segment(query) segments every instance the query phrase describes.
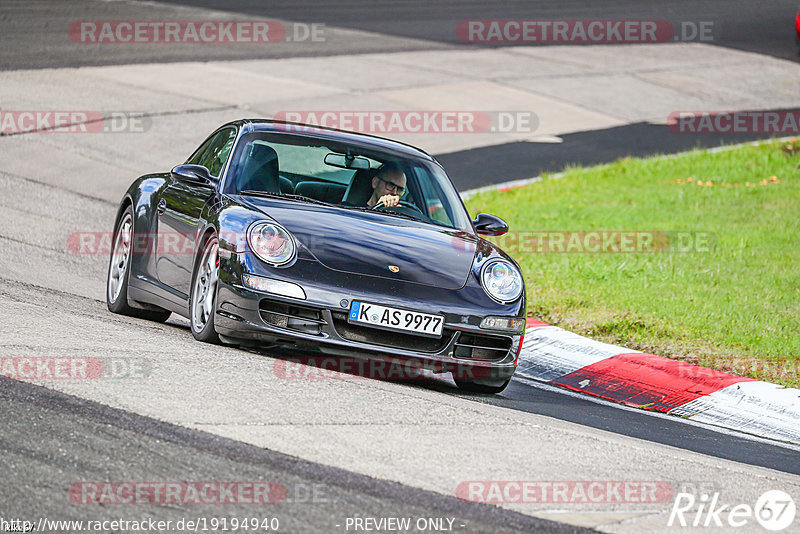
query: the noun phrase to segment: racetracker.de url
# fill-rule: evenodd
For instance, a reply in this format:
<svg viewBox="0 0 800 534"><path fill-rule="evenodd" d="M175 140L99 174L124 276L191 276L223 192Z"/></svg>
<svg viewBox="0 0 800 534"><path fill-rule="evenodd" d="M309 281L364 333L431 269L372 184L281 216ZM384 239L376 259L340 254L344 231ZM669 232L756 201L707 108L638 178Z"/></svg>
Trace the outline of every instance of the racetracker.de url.
<svg viewBox="0 0 800 534"><path fill-rule="evenodd" d="M170 531L187 532L229 532L233 531L280 532L280 520L275 517L208 517L184 518L177 520L161 520L150 518L135 519L79 520L60 520L45 518L39 518L37 522L16 518L0 517L0 532L77 532L166 532Z"/></svg>

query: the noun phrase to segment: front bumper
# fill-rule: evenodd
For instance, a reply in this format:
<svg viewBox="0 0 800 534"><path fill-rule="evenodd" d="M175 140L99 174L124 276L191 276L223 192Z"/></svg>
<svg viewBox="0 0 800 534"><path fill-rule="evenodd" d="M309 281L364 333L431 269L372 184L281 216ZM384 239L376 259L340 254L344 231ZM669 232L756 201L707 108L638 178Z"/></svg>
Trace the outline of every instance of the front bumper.
<svg viewBox="0 0 800 534"><path fill-rule="evenodd" d="M442 338L438 339L398 333L347 323L350 300L376 301L374 295L361 295L346 291L333 289L310 291L307 300L302 300L261 293L242 286L238 276L223 276L219 280L215 324L218 334L226 338L239 341L246 340L267 344L293 345L304 348L312 348L331 355L357 357L373 355L382 357L419 359L438 372L453 372L454 376L463 369L478 370L481 377L502 380L509 378L515 372L522 333L498 333L479 328L483 315L465 314L463 308L452 310L419 310L443 314L445 318Z"/></svg>

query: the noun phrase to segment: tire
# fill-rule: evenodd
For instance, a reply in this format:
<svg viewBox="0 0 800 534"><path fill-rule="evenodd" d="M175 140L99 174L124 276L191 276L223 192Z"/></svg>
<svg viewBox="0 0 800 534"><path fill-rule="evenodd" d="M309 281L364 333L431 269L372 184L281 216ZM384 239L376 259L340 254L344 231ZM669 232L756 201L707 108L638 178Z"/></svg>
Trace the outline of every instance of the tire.
<svg viewBox="0 0 800 534"><path fill-rule="evenodd" d="M502 392L507 387L511 380L511 376L505 380L496 383L488 382L481 382L456 378L454 380L458 388L463 391L472 393L489 394L496 394Z"/></svg>
<svg viewBox="0 0 800 534"><path fill-rule="evenodd" d="M210 235L202 244L202 251L195 266L192 278L191 294L189 302L189 315L192 333L196 340L208 343L217 344L222 343L214 327L214 315L216 311L216 305L217 285L219 269L218 244L218 238L214 235Z"/></svg>
<svg viewBox="0 0 800 534"><path fill-rule="evenodd" d="M106 295L107 307L112 312L158 322L165 322L171 315L171 311L160 309L144 309L134 308L129 305L127 295L131 268L132 246L134 242L133 219L133 210L129 205L116 225L114 235L114 243L111 254L107 276Z"/></svg>

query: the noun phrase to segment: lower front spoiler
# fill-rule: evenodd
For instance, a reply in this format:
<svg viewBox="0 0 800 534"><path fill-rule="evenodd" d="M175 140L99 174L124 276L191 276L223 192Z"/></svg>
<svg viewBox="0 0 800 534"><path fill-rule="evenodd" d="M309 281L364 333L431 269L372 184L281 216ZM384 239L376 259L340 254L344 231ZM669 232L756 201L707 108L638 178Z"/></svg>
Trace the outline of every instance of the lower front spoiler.
<svg viewBox="0 0 800 534"><path fill-rule="evenodd" d="M503 357L490 361L478 359L456 357L457 342L462 335L479 334L487 335L485 331L461 326L447 325L454 333L449 341L434 353L356 341L342 337L335 327L332 311L324 307L318 307L325 323L315 335L272 326L263 320L259 311L259 301L266 297L243 288L238 288L221 283L218 290L218 307L215 317L215 328L223 341L235 344L263 346L293 346L336 358L316 359L311 365L321 362L345 373L353 372L375 378L411 378L428 373L452 373L453 378L494 386L504 383L513 375L517 365L517 353L521 335L509 335L509 349ZM315 357L303 356L300 360ZM293 361L299 358L289 358Z"/></svg>

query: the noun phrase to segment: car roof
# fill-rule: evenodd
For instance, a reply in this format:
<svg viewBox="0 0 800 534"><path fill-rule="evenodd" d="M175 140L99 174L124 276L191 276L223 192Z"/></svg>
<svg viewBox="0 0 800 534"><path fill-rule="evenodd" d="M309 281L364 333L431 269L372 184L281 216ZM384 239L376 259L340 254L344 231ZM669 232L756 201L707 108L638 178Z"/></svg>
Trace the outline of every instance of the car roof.
<svg viewBox="0 0 800 534"><path fill-rule="evenodd" d="M418 148L408 144L372 135L307 124L267 119L243 119L226 124L242 126L246 131L285 133L318 139L349 143L380 150L386 150L400 154L436 162L430 154Z"/></svg>

